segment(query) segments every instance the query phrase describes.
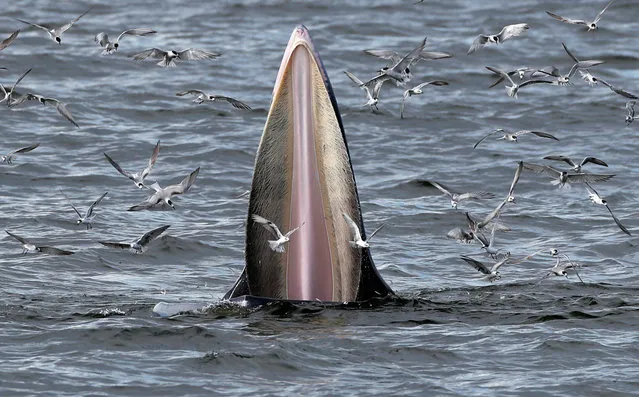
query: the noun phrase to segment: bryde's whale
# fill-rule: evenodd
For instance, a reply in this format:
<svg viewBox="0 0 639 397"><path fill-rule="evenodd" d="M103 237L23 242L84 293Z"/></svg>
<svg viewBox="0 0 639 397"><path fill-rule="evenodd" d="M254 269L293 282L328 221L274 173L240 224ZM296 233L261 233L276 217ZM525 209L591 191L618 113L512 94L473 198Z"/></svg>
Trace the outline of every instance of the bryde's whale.
<svg viewBox="0 0 639 397"><path fill-rule="evenodd" d="M342 214L346 214L358 224L363 240L366 238L357 189L341 117L326 71L306 27L300 25L294 29L285 51L275 83L272 102L256 156L247 220L245 251L245 268L234 285L224 298L233 300L248 296L278 300L340 302L361 301L394 294L378 273L368 248L354 248L348 243L352 238L350 228ZM253 213L272 221L283 230L290 230L303 224L291 237L284 252L276 252L270 248L267 242L271 237L268 230L252 220Z"/></svg>

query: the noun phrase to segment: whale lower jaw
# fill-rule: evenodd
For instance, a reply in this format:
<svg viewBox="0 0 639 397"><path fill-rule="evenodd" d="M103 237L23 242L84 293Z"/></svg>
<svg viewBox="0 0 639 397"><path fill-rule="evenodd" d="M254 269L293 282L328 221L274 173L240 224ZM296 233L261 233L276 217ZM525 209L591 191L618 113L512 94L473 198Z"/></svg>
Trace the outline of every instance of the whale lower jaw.
<svg viewBox="0 0 639 397"><path fill-rule="evenodd" d="M275 84L272 103L256 157L247 221L245 256L246 266L240 278L224 298L232 298L241 295L252 295L275 299L346 302L389 295L393 293L376 271L368 248L353 248L349 243L353 236L343 217L344 213L356 221L365 237L357 190L339 111L325 70L306 28L302 26L295 29L288 43ZM299 230L292 234L284 252L276 252L269 248L267 241L272 238L268 230L251 220L251 214L258 214L274 222L284 233L299 226Z"/></svg>

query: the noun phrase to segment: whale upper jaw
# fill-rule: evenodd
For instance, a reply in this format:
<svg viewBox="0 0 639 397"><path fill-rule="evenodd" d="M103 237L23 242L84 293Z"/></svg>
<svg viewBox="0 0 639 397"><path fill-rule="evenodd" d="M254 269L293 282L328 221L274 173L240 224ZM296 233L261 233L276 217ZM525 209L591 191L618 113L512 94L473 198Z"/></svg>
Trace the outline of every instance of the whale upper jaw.
<svg viewBox="0 0 639 397"><path fill-rule="evenodd" d="M285 51L273 91L273 99L256 157L248 214L245 251L246 267L233 288L224 298L231 298L243 295L252 295L275 299L342 302L360 300L391 295L392 291L379 275L374 265L368 248L355 249L350 246L351 232L342 214L346 213L359 224L365 238L358 194L340 115L329 79L308 31L303 25L294 29ZM252 221L251 214L258 214L274 222L283 233L302 225L291 237L283 253L271 251L267 242L271 237L269 231Z"/></svg>

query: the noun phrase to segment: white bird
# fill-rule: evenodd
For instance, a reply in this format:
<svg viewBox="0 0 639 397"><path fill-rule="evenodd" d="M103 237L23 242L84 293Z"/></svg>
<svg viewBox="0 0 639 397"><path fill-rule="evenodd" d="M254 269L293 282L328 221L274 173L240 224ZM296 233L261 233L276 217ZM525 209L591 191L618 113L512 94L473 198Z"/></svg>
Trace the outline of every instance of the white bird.
<svg viewBox="0 0 639 397"><path fill-rule="evenodd" d="M148 176L152 169L156 161L159 154L160 146L160 141L158 140L157 144L156 144L148 163L147 167L139 173L132 173L125 171L109 156L105 153L103 153L106 158L113 167L121 174L132 180L138 188L146 187L147 189L151 189L144 184L144 179Z"/></svg>
<svg viewBox="0 0 639 397"><path fill-rule="evenodd" d="M0 84L0 90L3 92L4 96L1 100L0 98L0 103L4 102L5 101L7 102L7 106L11 106L15 99L12 97L16 94L15 91L16 86L22 81L25 76L31 72L32 68L30 68L21 75L16 81L11 88L8 91L4 85Z"/></svg>
<svg viewBox="0 0 639 397"><path fill-rule="evenodd" d="M382 84L384 81L389 80L402 87L411 80L411 69L412 65L419 61L422 52L426 43L426 38L424 38L418 46L403 57L396 57L393 59L393 64L381 69L380 74L372 79L362 84L370 87L374 87L378 84Z"/></svg>
<svg viewBox="0 0 639 397"><path fill-rule="evenodd" d="M69 203L79 218L76 222L78 224L85 224L87 229L87 230L92 228L92 222L96 215L93 211L96 206L101 202L108 193L108 192L103 193L102 195L91 204L83 216L79 211L73 204L69 198L60 189L60 192L65 198Z"/></svg>
<svg viewBox="0 0 639 397"><path fill-rule="evenodd" d="M151 242L159 237L164 231L170 227L170 225L165 225L158 228L152 230L146 233L138 239L135 240L131 243L113 242L109 242L99 241L100 244L111 247L123 249L132 249L138 254L145 252Z"/></svg>
<svg viewBox="0 0 639 397"><path fill-rule="evenodd" d="M7 47L16 39L20 32L20 30L16 30L18 31L13 32L9 37L1 42L0 43L0 51L4 50Z"/></svg>
<svg viewBox="0 0 639 397"><path fill-rule="evenodd" d="M461 260L462 259L473 267L477 270L484 274L486 280L492 282L496 280L501 278L499 271L498 271L500 267L510 260L510 253L508 252L499 260L495 263L490 268L485 264L481 262L467 256L461 256Z"/></svg>
<svg viewBox="0 0 639 397"><path fill-rule="evenodd" d="M635 114L635 110L634 108L636 101L632 100L634 101L628 101L625 106L627 113L625 120L628 125L638 118Z"/></svg>
<svg viewBox="0 0 639 397"><path fill-rule="evenodd" d="M583 166L588 163L591 163L606 167L609 167L604 161L594 157L589 156L584 158L580 163L577 163L568 157L560 155L552 155L542 158L544 159L556 161L561 161L565 162L571 166L571 171L577 172L581 172Z"/></svg>
<svg viewBox="0 0 639 397"><path fill-rule="evenodd" d="M365 85L362 81L353 74L347 71L343 71L349 78L352 81L358 86L364 90L367 98L367 102L362 106L368 106L378 111L377 105L379 100L379 94L382 86L385 80L378 80L374 82L374 84Z"/></svg>
<svg viewBox="0 0 639 397"><path fill-rule="evenodd" d="M572 19L563 17L548 11L546 13L553 18L561 22L578 25L582 25L587 28L587 31L593 31L598 29L598 23L604 13L610 6L615 0L611 0L597 15L593 21L587 21L579 19Z"/></svg>
<svg viewBox="0 0 639 397"><path fill-rule="evenodd" d="M486 68L492 72L500 75L512 85L505 85L505 89L508 96L518 99L518 91L522 88L528 85L537 84L553 84L554 82L541 79L530 79L523 82L519 84L515 83L509 74L497 68L486 66Z"/></svg>
<svg viewBox="0 0 639 397"><path fill-rule="evenodd" d="M278 226L269 220L261 216L256 214L252 214L251 217L253 221L261 225L273 235L277 240L268 240L269 245L270 249L276 252L281 253L285 252L285 244L289 242L291 235L301 227L305 224L303 223L299 226L292 229L285 234L282 234Z"/></svg>
<svg viewBox="0 0 639 397"><path fill-rule="evenodd" d="M606 207L613 219L617 226L627 235L632 235L629 231L619 220L614 214L611 209L608 205L607 201L601 197L595 189L590 185L586 182L586 189L589 199L595 204L602 205Z"/></svg>
<svg viewBox="0 0 639 397"><path fill-rule="evenodd" d="M403 113L406 100L410 97L416 95L421 95L423 92L422 88L428 85L441 86L445 86L449 84L449 82L437 80L432 81L424 82L412 88L405 91L404 92L402 100L400 107L400 118L404 119L403 118Z"/></svg>
<svg viewBox="0 0 639 397"><path fill-rule="evenodd" d="M103 32L96 34L94 40L99 46L103 48L102 55L108 55L113 53L117 51L120 46L120 40L125 36L146 36L151 34L158 33L154 29L141 28L137 28L135 29L129 29L122 32L114 42L109 41L109 35Z"/></svg>
<svg viewBox="0 0 639 397"><path fill-rule="evenodd" d="M144 36L157 33L157 31L151 29L145 28L137 28L133 29L126 30L120 34L114 42L109 41L108 35L102 31L95 36L94 41L103 48L102 55L106 55L111 54L115 52L119 49L119 42L123 37L127 35L136 36Z"/></svg>
<svg viewBox="0 0 639 397"><path fill-rule="evenodd" d="M349 226L351 230L351 234L353 235L353 240L349 241L351 247L360 249L363 248L370 248L369 242L377 232L383 228L384 224L381 225L371 233L367 240L363 240L361 234L359 227L353 220L350 216L343 212L343 217Z"/></svg>
<svg viewBox="0 0 639 397"><path fill-rule="evenodd" d="M74 252L53 247L45 246L37 246L26 239L10 232L5 230L6 233L21 243L23 251L22 252L23 255L27 254L30 251L53 255L70 255Z"/></svg>
<svg viewBox="0 0 639 397"><path fill-rule="evenodd" d="M469 55L473 53L484 46L490 44L500 44L509 39L520 35L529 29L529 25L523 23L518 24L514 24L503 27L501 31L497 34L492 35L488 35L480 34L474 41L466 54Z"/></svg>
<svg viewBox="0 0 639 397"><path fill-rule="evenodd" d="M502 133L503 135L496 140L503 140L517 143L519 137L523 135L530 134L545 138L551 139L559 141L555 136L545 132L528 130L521 130L513 132L507 132L505 129L499 128L482 137L479 141L474 144L473 150L483 141L490 136L496 133Z"/></svg>
<svg viewBox="0 0 639 397"><path fill-rule="evenodd" d="M163 67L176 67L178 62L188 60L195 60L214 59L222 55L221 53L190 48L180 51L172 51L174 50L165 51L157 48L153 48L136 54L132 56L133 59L138 61L148 59L146 58L160 59L160 61L156 64Z"/></svg>
<svg viewBox="0 0 639 397"><path fill-rule="evenodd" d="M252 110L250 106L245 103L230 97L225 96L208 94L203 91L199 90L189 90L185 91L176 93L177 97L178 96L192 95L196 97L193 100L194 103L200 104L204 102L210 102L225 101L229 103L234 107L239 109L248 110Z"/></svg>
<svg viewBox="0 0 639 397"><path fill-rule="evenodd" d="M71 113L67 108L66 104L54 98L48 98L41 95L32 93L28 93L28 94L20 96L20 97L12 101L9 106L14 107L22 103L27 100L36 100L45 106L48 105L54 106L59 114L66 119L76 127L79 128L78 124Z"/></svg>
<svg viewBox="0 0 639 397"><path fill-rule="evenodd" d="M91 7L89 9L76 18L69 22L63 25L55 26L44 25L40 25L20 19L16 18L15 19L21 22L43 30L48 34L51 39L61 45L61 40L62 34L68 30L81 18L91 10Z"/></svg>
<svg viewBox="0 0 639 397"><path fill-rule="evenodd" d="M562 46L567 54L572 60L574 62L567 75L563 75L556 67L552 66L548 68L539 69L531 74L531 77L536 77L539 73L550 76L557 78L552 84L563 86L570 84L570 80L578 70L583 76L582 69L587 70L595 66L605 63L603 60L587 60L581 61L569 50L565 43L562 42ZM591 79L592 75L590 75Z"/></svg>
<svg viewBox="0 0 639 397"><path fill-rule="evenodd" d="M467 200L489 199L494 197L494 194L487 192L482 191L478 192L473 192L461 193L455 192L446 186L440 183L433 181L425 181L430 184L439 190L450 198L451 202L451 207L457 209L459 202Z"/></svg>
<svg viewBox="0 0 639 397"><path fill-rule="evenodd" d="M551 249L550 255L556 258L556 262L554 266L550 269L548 273L537 282L539 282L552 275L557 276L562 276L568 278L567 270L573 270L582 284L584 283L579 274L577 268L581 266L580 264L571 260L568 256L564 254L560 254L557 249ZM565 260L563 262L561 259L562 256Z"/></svg>
<svg viewBox="0 0 639 397"><path fill-rule="evenodd" d="M32 145L11 151L5 155L0 156L0 163L12 164L16 154L29 152L37 148L40 144L41 143L37 143Z"/></svg>
<svg viewBox="0 0 639 397"><path fill-rule="evenodd" d="M524 169L540 174L544 174L552 178L551 184L555 185L559 185L559 187L563 187L566 183L570 184L577 183L593 183L606 181L615 176L614 174L592 174L582 173L570 174L566 171L562 171L558 170L553 167L529 163L523 163Z"/></svg>
<svg viewBox="0 0 639 397"><path fill-rule="evenodd" d="M154 207L161 203L165 203L175 210L175 206L171 199L172 196L186 193L194 183L200 171L200 166L178 184L168 186L163 188L156 182L149 186L155 193L149 197L148 197L146 201L137 205L130 207L127 211L136 211L153 208Z"/></svg>

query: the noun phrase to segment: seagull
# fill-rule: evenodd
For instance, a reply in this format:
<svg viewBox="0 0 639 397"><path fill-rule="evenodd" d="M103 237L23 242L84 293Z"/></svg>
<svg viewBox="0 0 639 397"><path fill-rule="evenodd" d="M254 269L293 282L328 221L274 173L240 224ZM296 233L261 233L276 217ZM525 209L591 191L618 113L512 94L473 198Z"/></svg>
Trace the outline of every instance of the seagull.
<svg viewBox="0 0 639 397"><path fill-rule="evenodd" d="M506 199L506 201L510 203L515 202L514 190L520 178L521 173L523 169L523 161L519 161L517 169L516 169L514 177L510 187L508 195Z"/></svg>
<svg viewBox="0 0 639 397"><path fill-rule="evenodd" d="M144 184L144 180L148 175L151 171L156 161L159 154L160 145L160 141L158 140L157 144L156 144L151 157L146 168L139 173L132 173L125 171L113 160L105 153L103 153L106 158L113 167L121 174L132 180L140 190L143 187L150 188Z"/></svg>
<svg viewBox="0 0 639 397"><path fill-rule="evenodd" d="M12 164L16 154L29 152L39 147L40 143L37 143L32 145L15 150L10 152L5 155L0 156L0 163Z"/></svg>
<svg viewBox="0 0 639 397"><path fill-rule="evenodd" d="M21 96L19 98L12 101L9 105L10 107L14 107L22 103L26 100L36 100L42 104L46 106L48 104L54 106L59 114L72 123L75 127L79 128L79 126L70 112L67 107L66 104L54 98L48 98L38 94L29 93Z"/></svg>
<svg viewBox="0 0 639 397"><path fill-rule="evenodd" d="M161 60L156 64L163 67L176 67L178 62L186 60L195 60L214 59L222 55L221 53L190 48L180 51L172 51L174 50L165 51L157 48L153 48L133 55L132 58L137 61L144 60L148 58L159 59Z"/></svg>
<svg viewBox="0 0 639 397"><path fill-rule="evenodd" d="M76 223L78 224L85 224L87 230L92 229L92 222L96 215L93 212L94 209L102 200L108 193L108 192L103 193L100 197L93 202L87 210L84 216L80 213L78 209L74 206L70 199L60 190L60 193L64 196L78 216L79 218Z"/></svg>
<svg viewBox="0 0 639 397"><path fill-rule="evenodd" d="M518 90L528 85L535 84L545 83L546 84L553 84L553 82L541 79L530 79L518 84L514 82L510 75L502 70L492 67L486 66L487 69L495 73L500 75L506 79L512 85L506 85L505 87L507 95L516 99L518 99Z"/></svg>
<svg viewBox="0 0 639 397"><path fill-rule="evenodd" d="M27 254L29 251L33 251L46 254L55 255L70 255L74 252L65 250L47 246L37 246L26 239L10 232L5 230L6 233L21 243L23 251L22 252L23 255Z"/></svg>
<svg viewBox="0 0 639 397"><path fill-rule="evenodd" d="M454 239L460 242L468 244L472 243L474 239L474 233L471 231L467 231L462 228L457 227L449 231L446 236L449 238Z"/></svg>
<svg viewBox="0 0 639 397"><path fill-rule="evenodd" d="M615 176L612 174L588 174L584 173L570 174L566 171L561 171L549 166L527 163L523 164L524 169L537 173L544 174L553 178L550 183L554 185L559 185L559 187L563 187L566 183L570 184L577 183L587 183L604 182Z"/></svg>
<svg viewBox="0 0 639 397"><path fill-rule="evenodd" d="M534 77L539 73L555 77L556 81L553 84L562 86L570 84L570 80L578 70L581 72L583 79L583 73L580 69L584 69L586 70L606 62L602 60L588 60L580 61L568 48L565 43L561 42L565 51L574 62L567 75L562 75L558 69L553 66L549 68L539 69L530 76Z"/></svg>
<svg viewBox="0 0 639 397"><path fill-rule="evenodd" d="M362 106L368 106L375 109L375 110L379 110L377 106L379 98L379 94L382 86L385 80L378 80L374 82L374 84L365 85L362 81L353 74L347 71L343 71L347 76L352 81L358 86L362 88L365 92L367 97L367 102Z"/></svg>
<svg viewBox="0 0 639 397"><path fill-rule="evenodd" d="M343 212L343 217L348 224L351 230L353 236L353 240L349 241L351 247L359 249L366 248L370 248L369 242L377 232L383 228L384 224L381 225L371 233L367 240L363 240L361 234L359 227L353 220L350 216Z"/></svg>
<svg viewBox="0 0 639 397"><path fill-rule="evenodd" d="M548 160L561 161L565 162L571 166L571 171L579 173L584 165L588 163L591 163L606 167L609 167L604 161L594 157L589 157L591 156L586 157L579 163L574 162L573 160L565 156L559 155L552 155L542 158Z"/></svg>
<svg viewBox="0 0 639 397"><path fill-rule="evenodd" d="M496 280L501 278L500 274L497 270L504 264L509 261L510 257L510 253L506 253L500 260L493 264L491 268L488 268L485 264L467 256L461 256L461 258L477 270L484 274L486 280L492 282Z"/></svg>
<svg viewBox="0 0 639 397"><path fill-rule="evenodd" d="M608 205L606 200L602 198L592 186L586 183L586 190L589 198L593 203L605 206L609 212L617 226L625 233L630 236L632 235L627 228L621 224L618 218L614 215L612 211Z"/></svg>
<svg viewBox="0 0 639 397"><path fill-rule="evenodd" d="M445 86L450 84L445 81L436 80L432 81L424 82L408 90L404 91L402 100L400 108L400 116L403 120L403 112L406 100L410 97L415 95L419 95L423 93L422 88L428 85L441 86Z"/></svg>
<svg viewBox="0 0 639 397"><path fill-rule="evenodd" d="M578 278L582 284L584 283L579 274L577 269L581 265L578 263L570 260L570 259L567 255L563 254L559 254L558 249L551 249L550 255L556 258L556 263L545 276L541 278L538 282L539 282L552 275L559 276L563 276L568 278L567 270L570 269L574 270ZM562 256L566 261L560 261Z"/></svg>
<svg viewBox="0 0 639 397"><path fill-rule="evenodd" d="M491 132L483 137L473 146L473 150L484 140L488 137L496 133L503 133L503 135L496 140L503 140L518 143L518 137L527 134L532 134L543 138L547 138L559 141L555 136L548 133L538 131L526 130L521 130L513 132L508 132L501 128L500 128Z"/></svg>
<svg viewBox="0 0 639 397"><path fill-rule="evenodd" d="M527 67L522 67L506 72L511 77L515 75L521 80L525 78L527 71L528 73L531 69ZM504 77L499 73L494 71L490 71L498 77L488 88L492 88L504 81L505 77Z"/></svg>
<svg viewBox="0 0 639 397"><path fill-rule="evenodd" d="M418 46L403 57L402 58L396 57L392 65L382 68L381 73L377 76L363 84L364 85L375 87L379 82L389 80L394 82L398 86L404 87L411 78L411 74L410 67L418 61L426 43L426 38L424 38Z"/></svg>
<svg viewBox="0 0 639 397"><path fill-rule="evenodd" d="M480 34L473 42L467 53L468 56L484 46L490 44L499 44L511 38L516 37L520 35L529 29L529 25L523 23L518 24L506 25L498 34L492 35L488 35Z"/></svg>
<svg viewBox="0 0 639 397"><path fill-rule="evenodd" d="M289 231L285 234L282 234L278 227L274 223L267 219L256 214L252 214L251 217L253 221L261 225L278 239L276 240L268 240L269 246L274 252L282 253L286 251L284 245L290 240L290 236L302 226L305 224L303 223L297 227Z"/></svg>
<svg viewBox="0 0 639 397"><path fill-rule="evenodd" d="M195 181L200 171L200 167L196 168L190 175L186 177L177 185L171 185L163 188L156 182L149 186L155 193L148 197L146 201L140 204L130 207L127 211L137 211L151 208L163 202L165 203L175 210L175 206L170 198L174 195L177 195L185 193L189 190Z"/></svg>
<svg viewBox="0 0 639 397"><path fill-rule="evenodd" d="M597 25L599 21L604 13L610 6L615 0L611 0L603 9L603 10L599 12L593 21L588 21L577 19L571 19L563 17L548 11L546 11L547 14L558 21L570 24L581 25L585 26L587 29L587 31L593 31L598 29Z"/></svg>
<svg viewBox="0 0 639 397"><path fill-rule="evenodd" d="M22 81L25 76L31 72L32 68L30 68L21 75L16 81L13 85L10 90L8 90L3 86L5 85L0 84L0 91L1 89L5 97L2 99L0 99L0 103L7 101L7 106L10 106L14 100L13 96L15 93L15 89L18 84Z"/></svg>
<svg viewBox="0 0 639 397"><path fill-rule="evenodd" d="M21 22L43 30L48 33L48 34L51 39L61 45L61 40L62 34L72 27L74 23L75 23L92 9L90 7L89 9L73 20L63 25L57 26L40 25L30 22L16 18L15 19Z"/></svg>
<svg viewBox="0 0 639 397"><path fill-rule="evenodd" d="M450 189L444 185L434 181L425 181L430 184L439 190L450 198L451 202L451 208L457 209L459 202L466 200L489 199L494 197L494 194L487 192L482 191L478 192L460 193L454 192Z"/></svg>
<svg viewBox="0 0 639 397"><path fill-rule="evenodd" d="M627 113L625 120L628 125L638 118L635 114L635 110L634 108L636 101L632 100L634 101L628 101L625 106Z"/></svg>
<svg viewBox="0 0 639 397"><path fill-rule="evenodd" d="M363 51L368 55L374 56L383 59L388 60L391 64L396 64L401 60L403 56L398 52L391 50L383 50L367 49ZM452 54L441 52L434 52L422 50L416 58L412 64L416 63L421 60L425 61L442 59L451 58Z"/></svg>
<svg viewBox="0 0 639 397"><path fill-rule="evenodd" d="M219 95L214 95L208 94L203 91L199 90L187 90L189 91L179 92L175 94L178 96L193 95L195 96L194 103L200 104L204 102L208 102L225 101L229 103L234 107L240 109L248 110L252 110L250 106L240 101L233 98L228 97Z"/></svg>
<svg viewBox="0 0 639 397"><path fill-rule="evenodd" d="M16 39L20 32L20 30L16 30L18 31L13 32L9 37L1 42L0 43L0 51L4 50L7 47Z"/></svg>
<svg viewBox="0 0 639 397"><path fill-rule="evenodd" d="M107 242L99 241L100 244L110 247L118 248L123 249L132 249L138 254L145 252L148 246L151 242L159 237L164 231L170 227L170 225L165 225L158 228L152 230L146 233L138 239L131 243L111 242Z"/></svg>
<svg viewBox="0 0 639 397"><path fill-rule="evenodd" d="M637 95L616 87L609 83L601 79L594 76L590 75L590 80L594 82L594 84L600 83L604 85L617 94L631 100L638 100L639 98Z"/></svg>
<svg viewBox="0 0 639 397"><path fill-rule="evenodd" d="M151 29L145 28L137 28L133 29L126 30L120 34L114 42L109 41L108 35L102 31L95 36L94 41L103 48L102 55L106 55L111 54L117 51L119 47L119 42L123 37L127 35L136 36L144 36L157 33L157 31Z"/></svg>

